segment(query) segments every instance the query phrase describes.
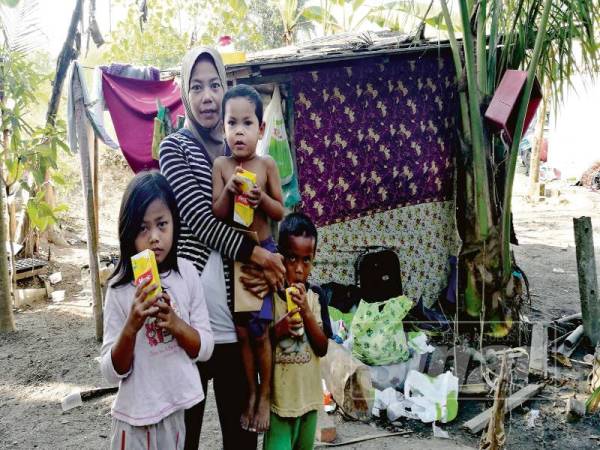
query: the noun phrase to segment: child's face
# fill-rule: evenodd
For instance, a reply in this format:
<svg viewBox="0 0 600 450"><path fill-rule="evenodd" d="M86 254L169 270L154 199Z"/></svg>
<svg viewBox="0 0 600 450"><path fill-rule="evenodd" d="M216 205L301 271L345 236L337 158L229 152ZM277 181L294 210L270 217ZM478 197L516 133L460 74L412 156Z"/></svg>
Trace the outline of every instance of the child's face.
<svg viewBox="0 0 600 450"><path fill-rule="evenodd" d="M314 237L300 236L289 236L286 247L284 251L284 264L286 271L286 279L288 284L299 283L306 283L312 269L314 259L315 245Z"/></svg>
<svg viewBox="0 0 600 450"><path fill-rule="evenodd" d="M158 264L162 263L166 258L171 250L173 239L173 220L171 212L166 203L159 198L150 203L145 213L142 224L135 240L135 246L137 253L149 249L153 250Z"/></svg>
<svg viewBox="0 0 600 450"><path fill-rule="evenodd" d="M259 123L255 110L255 105L248 99L244 97L237 97L229 99L225 105L224 126L227 142L235 158L239 160L247 160L252 158L255 154L258 140L262 137L264 130L264 124Z"/></svg>

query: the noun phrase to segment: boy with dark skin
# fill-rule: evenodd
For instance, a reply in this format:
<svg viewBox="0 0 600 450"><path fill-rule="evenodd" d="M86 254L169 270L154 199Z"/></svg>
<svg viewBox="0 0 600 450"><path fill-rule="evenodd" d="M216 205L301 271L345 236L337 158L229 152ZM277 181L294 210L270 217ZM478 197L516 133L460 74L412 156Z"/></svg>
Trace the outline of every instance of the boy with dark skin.
<svg viewBox="0 0 600 450"><path fill-rule="evenodd" d="M270 428L264 438L264 450L303 449L313 449L317 423L317 412L322 406L322 391L319 359L327 354L328 338L332 334L326 301L319 288L308 283L308 279L312 268L317 246L317 230L308 217L300 213L292 213L284 219L279 228L279 250L284 256L284 265L286 269L286 283L288 287L295 287L290 296L297 307L289 312L284 292L278 292L274 297L274 317L276 322L272 329L272 339L274 350L274 362ZM299 313L300 318L291 318L295 313Z"/></svg>

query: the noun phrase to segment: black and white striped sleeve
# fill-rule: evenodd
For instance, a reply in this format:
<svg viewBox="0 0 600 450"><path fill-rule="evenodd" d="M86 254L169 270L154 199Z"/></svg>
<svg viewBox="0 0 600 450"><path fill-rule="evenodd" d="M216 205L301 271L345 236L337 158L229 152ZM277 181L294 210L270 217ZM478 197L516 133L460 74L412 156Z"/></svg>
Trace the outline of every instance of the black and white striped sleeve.
<svg viewBox="0 0 600 450"><path fill-rule="evenodd" d="M162 140L160 147L160 171L166 177L174 192L182 220L187 224L200 243L219 252L223 255L232 259L244 262L248 261L255 245L252 240L225 223L217 219L212 212L212 171L211 164L198 148L194 153L194 168L191 167L190 157L186 158L185 153L188 149L187 139L179 137L179 133L175 133Z"/></svg>

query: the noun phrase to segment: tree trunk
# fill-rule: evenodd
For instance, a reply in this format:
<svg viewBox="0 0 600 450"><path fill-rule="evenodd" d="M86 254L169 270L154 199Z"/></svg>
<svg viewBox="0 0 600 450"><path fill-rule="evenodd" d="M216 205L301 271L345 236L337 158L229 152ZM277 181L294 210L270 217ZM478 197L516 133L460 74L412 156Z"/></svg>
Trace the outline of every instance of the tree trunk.
<svg viewBox="0 0 600 450"><path fill-rule="evenodd" d="M46 126L55 126L56 115L59 107L62 89L68 69L72 61L78 57L80 49L74 46L78 23L80 22L82 17L84 0L77 0L72 16L67 36L57 60L57 65L55 78L53 82L53 88L51 97L49 103L46 118ZM56 206L54 189L51 182L51 169L47 168L45 173L46 191L46 202L52 207ZM47 229L48 241L63 245L67 244L56 230L51 223Z"/></svg>
<svg viewBox="0 0 600 450"><path fill-rule="evenodd" d="M535 201L539 198L539 174L541 150L543 145L544 137L544 126L547 108L550 95L550 83L548 78L544 84L544 93L540 111L540 115L536 124L534 135L534 141L532 147L530 158L529 187L528 196L530 200Z"/></svg>
<svg viewBox="0 0 600 450"><path fill-rule="evenodd" d="M10 282L8 267L8 256L6 251L7 231L7 210L5 197L6 187L4 183L3 170L4 159L0 158L0 333L15 331L15 325L12 310ZM4 111L4 80L0 75L0 105L2 105L2 111ZM2 150L6 150L8 138L8 129L2 130ZM1 122L4 123L3 116Z"/></svg>
<svg viewBox="0 0 600 450"><path fill-rule="evenodd" d="M5 244L6 240L6 227L7 223L6 218L5 190L2 181L2 189L0 189L0 333L15 331L15 325L12 310L12 305L10 291L10 279L8 269L8 257ZM0 179L2 176L2 165L0 162Z"/></svg>
<svg viewBox="0 0 600 450"><path fill-rule="evenodd" d="M8 256L6 250L7 232L6 207L5 190L4 183L0 181L0 261L0 333L15 331L15 327L12 309L10 279L8 268ZM0 160L0 180L3 180L2 169L2 163Z"/></svg>

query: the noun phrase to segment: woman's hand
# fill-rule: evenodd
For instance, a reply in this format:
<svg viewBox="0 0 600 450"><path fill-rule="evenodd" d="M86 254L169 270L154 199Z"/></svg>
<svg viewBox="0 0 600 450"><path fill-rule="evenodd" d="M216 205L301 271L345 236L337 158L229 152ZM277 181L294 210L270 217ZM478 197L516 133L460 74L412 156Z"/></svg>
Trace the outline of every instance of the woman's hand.
<svg viewBox="0 0 600 450"><path fill-rule="evenodd" d="M243 273L240 280L244 286L244 288L259 298L263 298L269 292L270 288L264 276L262 269L253 265L243 265L241 268Z"/></svg>
<svg viewBox="0 0 600 450"><path fill-rule="evenodd" d="M283 263L283 256L278 253L274 254L259 246L255 246L251 257L251 261L262 268L264 278L273 291L283 289L285 276L285 267Z"/></svg>
<svg viewBox="0 0 600 450"><path fill-rule="evenodd" d="M155 315L159 310L156 304L157 298L147 300L147 295L156 288L156 284L148 285L151 280L145 279L136 288L134 299L125 327L134 335L136 334L143 325L147 317Z"/></svg>

